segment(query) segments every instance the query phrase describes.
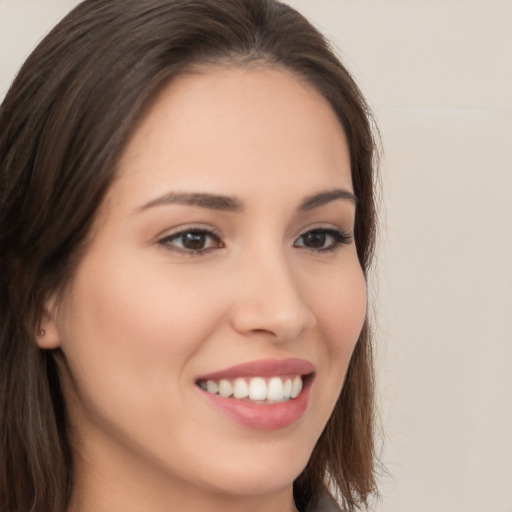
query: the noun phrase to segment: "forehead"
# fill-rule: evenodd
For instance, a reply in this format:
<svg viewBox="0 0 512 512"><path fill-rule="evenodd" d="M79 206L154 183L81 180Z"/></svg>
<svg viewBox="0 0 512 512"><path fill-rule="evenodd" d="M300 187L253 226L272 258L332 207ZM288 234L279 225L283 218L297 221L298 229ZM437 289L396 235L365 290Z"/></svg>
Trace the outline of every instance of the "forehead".
<svg viewBox="0 0 512 512"><path fill-rule="evenodd" d="M327 100L312 86L288 71L259 67L258 68L210 69L203 72L179 76L162 90L136 129L121 158L116 186L132 189L129 193L152 195L170 188L239 195L254 190L271 190L281 186L290 191L296 188L298 194L309 195L314 188L341 187L352 190L348 147L343 129Z"/></svg>

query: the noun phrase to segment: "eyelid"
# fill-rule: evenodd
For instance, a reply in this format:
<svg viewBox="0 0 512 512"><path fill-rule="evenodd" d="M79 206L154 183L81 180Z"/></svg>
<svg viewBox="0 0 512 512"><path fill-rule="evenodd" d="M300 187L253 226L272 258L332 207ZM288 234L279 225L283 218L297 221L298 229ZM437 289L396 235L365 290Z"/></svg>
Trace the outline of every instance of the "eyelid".
<svg viewBox="0 0 512 512"><path fill-rule="evenodd" d="M192 231L197 231L210 233L220 238L224 237L223 236L220 230L208 224L196 223L192 223L190 224L183 224L178 226L174 228L170 228L163 231L155 238L159 240L163 238L167 238Z"/></svg>
<svg viewBox="0 0 512 512"><path fill-rule="evenodd" d="M335 223L327 221L328 222L318 222L312 223L308 225L299 231L297 238L309 232L314 231L327 231L338 232L347 236L352 236L354 226L350 223Z"/></svg>

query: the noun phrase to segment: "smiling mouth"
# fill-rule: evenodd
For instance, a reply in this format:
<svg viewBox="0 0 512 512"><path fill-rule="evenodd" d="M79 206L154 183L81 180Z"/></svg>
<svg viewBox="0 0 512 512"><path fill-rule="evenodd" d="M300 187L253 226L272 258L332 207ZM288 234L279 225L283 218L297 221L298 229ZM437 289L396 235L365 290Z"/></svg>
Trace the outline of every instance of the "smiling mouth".
<svg viewBox="0 0 512 512"><path fill-rule="evenodd" d="M227 368L198 376L195 381L195 385L210 406L225 416L246 428L261 430L279 430L291 426L301 419L308 406L310 393L316 373L316 367L308 360L297 358L276 359L271 358L250 361Z"/></svg>
<svg viewBox="0 0 512 512"><path fill-rule="evenodd" d="M226 398L231 398L248 402L260 404L272 404L286 402L297 398L301 393L305 379L309 379L310 375L287 375L283 376L264 377L260 376L246 377L241 377L233 379L218 379L220 380L209 379L205 380L201 379L195 383L206 392Z"/></svg>

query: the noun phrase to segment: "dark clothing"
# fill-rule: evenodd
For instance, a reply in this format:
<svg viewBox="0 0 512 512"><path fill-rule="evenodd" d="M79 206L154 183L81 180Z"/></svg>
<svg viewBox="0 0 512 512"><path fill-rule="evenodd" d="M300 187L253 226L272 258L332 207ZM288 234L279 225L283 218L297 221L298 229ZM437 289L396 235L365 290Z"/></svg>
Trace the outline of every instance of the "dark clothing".
<svg viewBox="0 0 512 512"><path fill-rule="evenodd" d="M340 508L331 496L327 492L323 492L316 497L314 497L308 505L304 512L341 512Z"/></svg>

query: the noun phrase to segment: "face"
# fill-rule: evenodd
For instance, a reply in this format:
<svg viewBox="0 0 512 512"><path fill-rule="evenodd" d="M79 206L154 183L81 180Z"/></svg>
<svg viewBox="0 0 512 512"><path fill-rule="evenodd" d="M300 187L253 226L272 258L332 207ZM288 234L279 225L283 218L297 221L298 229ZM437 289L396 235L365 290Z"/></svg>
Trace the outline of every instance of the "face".
<svg viewBox="0 0 512 512"><path fill-rule="evenodd" d="M121 159L118 175L95 222L90 244L67 289L52 307L42 347L59 346L63 354L60 366L77 459L77 484L86 489L102 485L141 492L160 483L175 496L259 497L290 493L292 482L304 468L339 396L348 364L366 314L366 287L353 238L355 211L348 149L344 133L328 103L316 90L287 72L263 69L215 69L178 78L162 92L134 134Z"/></svg>

